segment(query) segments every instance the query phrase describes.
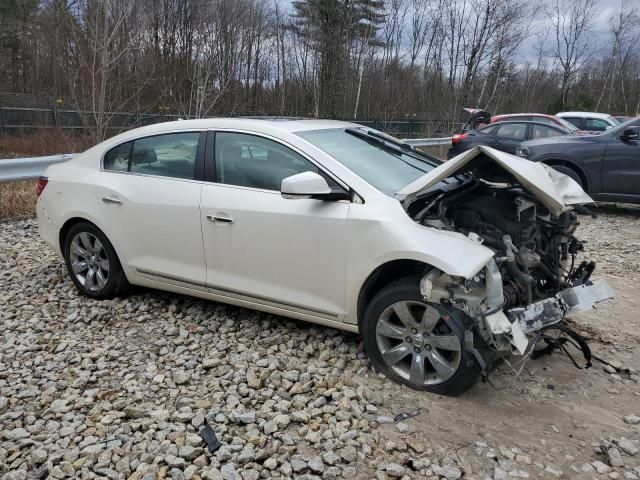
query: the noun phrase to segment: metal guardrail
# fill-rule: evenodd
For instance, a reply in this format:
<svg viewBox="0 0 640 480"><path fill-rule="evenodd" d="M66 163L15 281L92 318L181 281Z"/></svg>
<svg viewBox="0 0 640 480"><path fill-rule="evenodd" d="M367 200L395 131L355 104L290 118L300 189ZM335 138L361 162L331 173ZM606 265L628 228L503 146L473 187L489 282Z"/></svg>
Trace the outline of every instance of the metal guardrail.
<svg viewBox="0 0 640 480"><path fill-rule="evenodd" d="M0 183L12 182L36 179L43 174L48 166L66 161L76 155L74 154L63 154L57 155L28 158L20 158L0 160ZM405 139L404 142L416 147L439 146L451 145L451 137L441 138Z"/></svg>
<svg viewBox="0 0 640 480"><path fill-rule="evenodd" d="M76 154L64 154L57 155L27 158L20 158L0 160L0 183L21 181L35 179L42 175L48 166L66 161L73 157Z"/></svg>
<svg viewBox="0 0 640 480"><path fill-rule="evenodd" d="M403 142L416 147L437 146L451 145L452 137L445 137L443 138L435 138L413 139L403 139Z"/></svg>

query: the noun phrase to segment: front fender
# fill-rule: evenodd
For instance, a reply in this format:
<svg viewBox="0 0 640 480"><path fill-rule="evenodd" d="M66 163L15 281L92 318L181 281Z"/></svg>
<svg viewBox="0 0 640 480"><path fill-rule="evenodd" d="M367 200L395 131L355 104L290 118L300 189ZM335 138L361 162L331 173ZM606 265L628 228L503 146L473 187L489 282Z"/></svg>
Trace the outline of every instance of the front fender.
<svg viewBox="0 0 640 480"><path fill-rule="evenodd" d="M472 278L494 257L494 251L459 233L427 227L417 224L402 212L404 218L400 221L366 221L358 222L356 218L350 236L348 257L352 266L347 272L347 317L352 320L356 319L359 293L368 278L378 267L395 260L410 260L417 261L436 268L450 275L466 278ZM357 238L364 238L367 242L358 242Z"/></svg>

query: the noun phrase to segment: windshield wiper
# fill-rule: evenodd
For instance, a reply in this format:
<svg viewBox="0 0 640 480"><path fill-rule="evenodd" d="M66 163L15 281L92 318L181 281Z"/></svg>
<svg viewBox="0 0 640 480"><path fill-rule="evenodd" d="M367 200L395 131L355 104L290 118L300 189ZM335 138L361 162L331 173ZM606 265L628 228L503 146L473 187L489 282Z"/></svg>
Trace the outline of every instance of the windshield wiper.
<svg viewBox="0 0 640 480"><path fill-rule="evenodd" d="M403 154L404 152L397 144L392 143L378 135L374 135L367 131L363 129L351 128L347 128L345 131L350 134L355 136L372 142L383 147L393 151L399 154Z"/></svg>
<svg viewBox="0 0 640 480"><path fill-rule="evenodd" d="M410 162L403 158L404 154L424 164L425 162L421 159L409 154L401 149L397 143L398 142L390 142L378 135L372 135L368 132L364 130L352 128L345 129L345 131L350 134L369 142L373 143L396 154L399 160L409 166L425 173L429 172L421 166Z"/></svg>
<svg viewBox="0 0 640 480"><path fill-rule="evenodd" d="M347 128L346 132L361 138L372 140L376 143L392 150L398 153L407 155L418 160L423 161L428 160L428 163L434 163L433 166L437 166L437 163L433 157L425 153L406 143L400 141L388 135L363 128Z"/></svg>

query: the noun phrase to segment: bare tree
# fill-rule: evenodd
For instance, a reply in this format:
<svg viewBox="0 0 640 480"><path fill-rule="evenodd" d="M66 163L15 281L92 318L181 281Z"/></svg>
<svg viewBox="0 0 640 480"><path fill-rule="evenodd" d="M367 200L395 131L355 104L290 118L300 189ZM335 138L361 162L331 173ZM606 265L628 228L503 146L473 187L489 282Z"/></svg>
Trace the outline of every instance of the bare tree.
<svg viewBox="0 0 640 480"><path fill-rule="evenodd" d="M555 0L552 7L546 12L555 32L555 42L553 48L553 56L560 66L562 78L561 91L561 108L565 107L571 84L577 72L584 66L594 53L593 44L590 40L589 34L591 30L593 21L597 12L594 0Z"/></svg>

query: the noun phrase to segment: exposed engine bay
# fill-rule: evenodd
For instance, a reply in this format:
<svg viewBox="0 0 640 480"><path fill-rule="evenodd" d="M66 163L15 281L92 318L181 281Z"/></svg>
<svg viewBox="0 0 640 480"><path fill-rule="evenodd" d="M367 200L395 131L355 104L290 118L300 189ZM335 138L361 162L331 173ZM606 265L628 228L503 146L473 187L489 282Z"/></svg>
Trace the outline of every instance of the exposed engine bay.
<svg viewBox="0 0 640 480"><path fill-rule="evenodd" d="M595 262L576 263L577 254L583 250L583 244L573 235L579 225L577 213L572 210L564 212L558 217L553 217L546 207L519 186L495 186L471 177L458 179L460 186L452 191L434 192L434 196L412 217L422 225L458 231L476 240L495 251L495 260L503 280L504 308L523 306L554 295L559 289L584 283L588 281L595 267Z"/></svg>
<svg viewBox="0 0 640 480"><path fill-rule="evenodd" d="M416 222L426 227L458 232L492 250L494 258L472 278L453 277L435 268L427 272L420 283L421 293L427 301L450 306L462 311L474 322L471 330L481 336L486 344L496 351L523 355L530 350L535 334L562 321L566 314L591 308L596 302L612 297L613 293L606 282L590 280L596 266L594 261L580 259L584 244L574 235L580 223L578 213L590 213L583 204L590 199L575 182L543 165L511 163L510 155L497 151L493 159L482 152L494 153L491 149L466 154L468 158L459 162L464 168L454 169L446 163L439 167L444 173L408 197L404 204L408 215ZM554 185L562 185L581 201L563 203L564 198L571 198ZM539 175L538 184L533 181L533 174ZM537 187L545 182L545 189Z"/></svg>

